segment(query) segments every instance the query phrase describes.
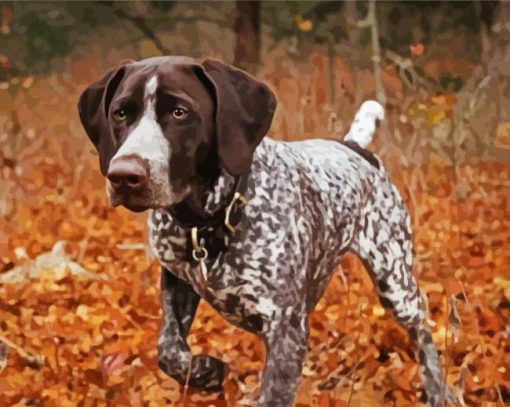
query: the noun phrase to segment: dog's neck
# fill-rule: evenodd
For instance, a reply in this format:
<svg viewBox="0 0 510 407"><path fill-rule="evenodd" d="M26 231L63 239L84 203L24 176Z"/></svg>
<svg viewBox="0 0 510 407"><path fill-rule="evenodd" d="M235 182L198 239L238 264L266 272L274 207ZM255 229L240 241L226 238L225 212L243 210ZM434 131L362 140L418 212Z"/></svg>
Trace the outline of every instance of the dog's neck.
<svg viewBox="0 0 510 407"><path fill-rule="evenodd" d="M220 169L219 174L213 182L208 184L204 182L194 186L189 196L181 203L175 206L172 212L177 221L183 224L190 224L195 220L198 222L212 217L228 203L227 201L233 194L236 184L236 178L228 173L224 170Z"/></svg>
<svg viewBox="0 0 510 407"><path fill-rule="evenodd" d="M218 177L213 185L212 189L206 191L205 198L205 203L204 210L206 214L211 215L221 209L225 202L228 197L232 195L233 191L236 186L236 181L234 177L225 171L226 170L221 169Z"/></svg>
<svg viewBox="0 0 510 407"><path fill-rule="evenodd" d="M236 185L236 178L223 169L220 169L219 174L215 181L209 187L204 190L200 196L201 209L199 209L205 217L209 217L224 207L227 200L232 195Z"/></svg>

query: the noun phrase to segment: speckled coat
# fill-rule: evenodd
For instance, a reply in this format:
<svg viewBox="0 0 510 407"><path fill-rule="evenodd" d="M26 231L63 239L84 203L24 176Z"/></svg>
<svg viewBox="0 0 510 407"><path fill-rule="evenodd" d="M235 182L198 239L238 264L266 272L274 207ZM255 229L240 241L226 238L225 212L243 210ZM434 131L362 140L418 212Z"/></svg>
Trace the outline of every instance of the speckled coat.
<svg viewBox="0 0 510 407"><path fill-rule="evenodd" d="M260 336L267 346L258 407L290 407L293 403L307 347L308 333L308 315L322 295L335 267L346 249L358 253L372 279L382 303L408 331L417 348L425 392L432 407L439 405L442 398L442 382L437 353L426 325L426 308L412 273L412 243L409 218L401 197L381 165L377 166L362 157L363 152L334 141L320 140L286 143L265 138L276 108L276 99L269 87L242 71L211 59L201 61L179 56L165 56L123 63L87 88L81 95L78 106L81 121L89 138L98 151L101 171L105 177L111 203L136 211L153 208L149 220L151 243L162 264L161 295L163 318L158 346L158 361L161 369L182 384L213 391L221 389L224 376L224 363L208 355L192 355L186 341L200 298L205 299L228 321ZM195 219L209 219L233 192L236 177L247 177L245 196L248 201L236 234L227 251L206 261L207 285L201 278L202 266L186 259L187 231L177 225L166 210L186 207Z"/></svg>
<svg viewBox="0 0 510 407"><path fill-rule="evenodd" d="M268 348L267 364L263 377L259 406L291 406L305 354L308 334L307 316L321 297L344 252L349 249L357 253L366 265L377 288L383 305L393 311L397 320L407 328L421 350L420 357L431 404L439 397L440 373L435 349L425 325L425 309L412 273L412 246L409 219L400 195L383 169L377 169L350 149L335 141L315 140L287 143L266 138L256 150L245 195L249 202L235 238L228 250L217 259L208 262L208 286L204 289L201 284L198 264L185 261L186 231L173 222L167 211L154 210L149 219L150 240L163 266L173 274L187 283L228 321L262 337ZM168 339L163 334L160 344L160 363L166 370L184 375L187 370L190 354L185 344L168 346ZM234 186L234 179L225 173L219 179L208 199L208 206L212 212ZM222 370L211 357L207 368L198 365L205 362L202 356L194 363L196 374L207 376L211 386L216 387L220 383ZM217 375L211 372L211 364L216 367Z"/></svg>

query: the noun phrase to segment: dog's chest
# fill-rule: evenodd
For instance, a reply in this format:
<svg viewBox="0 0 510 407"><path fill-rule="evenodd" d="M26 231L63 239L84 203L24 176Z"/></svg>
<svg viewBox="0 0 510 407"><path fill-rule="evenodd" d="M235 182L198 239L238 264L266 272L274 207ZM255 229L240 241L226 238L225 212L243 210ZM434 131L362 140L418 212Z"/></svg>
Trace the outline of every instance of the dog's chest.
<svg viewBox="0 0 510 407"><path fill-rule="evenodd" d="M162 265L175 275L192 286L194 290L230 322L254 332L273 317L275 312L284 312L288 308L305 305L303 299L313 305L321 294L332 269L336 265L355 232L358 214L364 200L364 190L371 184L367 174L374 169L365 165L362 158L332 142L301 144L292 149L268 140L256 154L252 167L252 172L245 195L249 203L245 209L235 237L226 251L217 258L207 262L208 279L206 288L201 282L199 263L186 261L188 232L174 223L167 211L154 210L149 219L150 242ZM228 190L223 182L218 184L220 190ZM366 168L366 173L360 173L357 167Z"/></svg>
<svg viewBox="0 0 510 407"><path fill-rule="evenodd" d="M193 276L190 263L183 260L186 257L187 241L186 231L173 222L170 214L162 210L152 210L148 218L149 244L162 265L168 267L171 272L184 281L194 286L195 282Z"/></svg>
<svg viewBox="0 0 510 407"><path fill-rule="evenodd" d="M229 322L253 332L262 332L267 326L266 322L270 321L275 315L276 309L265 286L259 280L253 271L241 266L241 262L248 262L239 251L241 242L234 242L228 252L206 262L207 274L207 282L204 284L199 263L195 261L191 262L185 260L187 240L186 231L175 224L168 213L164 211L152 211L148 219L149 237L152 248L162 265L179 278L191 285L196 292L219 312Z"/></svg>

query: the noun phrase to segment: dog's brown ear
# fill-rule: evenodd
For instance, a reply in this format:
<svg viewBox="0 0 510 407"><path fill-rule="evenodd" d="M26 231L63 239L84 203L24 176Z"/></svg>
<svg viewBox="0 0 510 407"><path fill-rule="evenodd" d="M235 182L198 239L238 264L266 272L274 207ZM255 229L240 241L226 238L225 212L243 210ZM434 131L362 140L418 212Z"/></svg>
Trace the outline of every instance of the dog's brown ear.
<svg viewBox="0 0 510 407"><path fill-rule="evenodd" d="M81 122L88 136L99 152L101 172L105 175L107 171L110 158L113 156L114 148L107 119L108 109L114 94L125 74L125 65L108 72L103 78L89 86L82 94L79 99L78 106L78 110Z"/></svg>
<svg viewBox="0 0 510 407"><path fill-rule="evenodd" d="M252 157L255 149L269 129L273 118L277 103L274 94L268 87L245 72L215 60L207 59L201 65L206 76L213 88L216 100L216 133L218 153L221 165L232 175L240 175L248 172L252 161Z"/></svg>

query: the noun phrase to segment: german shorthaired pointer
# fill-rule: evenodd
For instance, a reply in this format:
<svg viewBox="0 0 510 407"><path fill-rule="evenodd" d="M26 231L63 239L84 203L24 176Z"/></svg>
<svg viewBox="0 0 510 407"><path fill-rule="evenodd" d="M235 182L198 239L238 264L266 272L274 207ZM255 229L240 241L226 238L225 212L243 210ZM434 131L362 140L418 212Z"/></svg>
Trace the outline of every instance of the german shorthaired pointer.
<svg viewBox="0 0 510 407"><path fill-rule="evenodd" d="M356 137L345 143L332 140L281 142L264 137L270 126L276 106L275 97L269 88L244 72L214 60L199 61L185 57L156 57L137 62L126 62L86 89L79 100L79 113L84 128L99 152L101 172L107 177L107 191L113 205L122 205L133 211L151 209L148 222L151 243L162 265L161 297L163 318L158 348L159 367L180 383L209 390L220 390L225 370L222 361L206 355L192 356L186 340L200 298L205 299L228 321L260 336L266 345L266 361L258 406L292 406L306 351L309 331L307 317L322 295L344 252L351 250L361 258L372 278L382 303L408 331L417 347L425 391L431 406L441 403L442 381L437 352L426 325L426 306L412 272L412 246L410 220L398 191L377 159L356 144ZM372 119L381 118L377 110Z"/></svg>

